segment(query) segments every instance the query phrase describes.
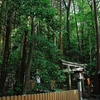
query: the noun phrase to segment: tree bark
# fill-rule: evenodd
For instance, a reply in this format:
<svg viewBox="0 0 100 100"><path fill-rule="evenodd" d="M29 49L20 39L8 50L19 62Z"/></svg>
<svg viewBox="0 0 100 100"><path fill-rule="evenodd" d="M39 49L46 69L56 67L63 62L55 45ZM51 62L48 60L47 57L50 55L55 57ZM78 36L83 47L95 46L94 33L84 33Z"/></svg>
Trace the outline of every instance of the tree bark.
<svg viewBox="0 0 100 100"><path fill-rule="evenodd" d="M26 59L27 47L27 35L28 33L26 29L25 33L24 40L23 48L22 53L23 51L21 64L20 79L20 83L22 84L22 89L20 90L23 90L24 77L24 74L26 66Z"/></svg>
<svg viewBox="0 0 100 100"><path fill-rule="evenodd" d="M11 25L11 15L10 13L7 17L7 22L6 31L5 44L4 52L2 64L1 71L0 85L0 88L2 94L3 92L4 86L7 75L8 59L9 57L9 49L10 39Z"/></svg>
<svg viewBox="0 0 100 100"><path fill-rule="evenodd" d="M60 44L61 55L63 55L63 48L62 35L62 0L60 0L60 32L59 32Z"/></svg>
<svg viewBox="0 0 100 100"><path fill-rule="evenodd" d="M67 4L68 4L67 6L65 0L63 0L66 10L66 30L67 34L66 32L67 40L66 39L67 43L68 51L70 48L70 8L71 0L68 0Z"/></svg>
<svg viewBox="0 0 100 100"><path fill-rule="evenodd" d="M99 86L100 82L100 78L98 77L100 77L100 73L97 72L100 72L100 36L99 23L97 9L96 2L97 1L93 0L94 2L94 10L95 24L96 37L97 41L97 70L96 77L97 75L96 80L97 78L96 83L96 93L99 94L100 94L99 88L100 90L100 84Z"/></svg>
<svg viewBox="0 0 100 100"><path fill-rule="evenodd" d="M32 62L32 56L34 55L32 55L34 44L33 36L35 32L35 27L34 22L32 17L31 28L31 33L32 41L30 43L30 48L29 46L30 49L29 50L28 59L26 71L25 81L22 94L26 94L28 91L29 82L30 78L30 73Z"/></svg>
<svg viewBox="0 0 100 100"><path fill-rule="evenodd" d="M76 29L77 36L78 44L79 51L82 52L81 40L80 37L78 27L76 15L75 6L74 0L73 0L74 10L75 19Z"/></svg>

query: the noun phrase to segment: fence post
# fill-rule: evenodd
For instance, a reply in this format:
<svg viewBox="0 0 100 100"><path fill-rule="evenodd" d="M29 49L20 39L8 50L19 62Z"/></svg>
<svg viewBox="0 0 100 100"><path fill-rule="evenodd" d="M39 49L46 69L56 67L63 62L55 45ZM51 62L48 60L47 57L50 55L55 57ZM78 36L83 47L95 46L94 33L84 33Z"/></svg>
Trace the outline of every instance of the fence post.
<svg viewBox="0 0 100 100"><path fill-rule="evenodd" d="M46 93L37 94L25 95L11 96L4 97L0 97L0 100L45 100L43 99L48 100L75 100L73 99L77 100L81 100L83 99L79 99L78 96L78 91L76 90L71 90L69 91L56 92ZM78 84L79 88L80 91L79 92L81 96L81 92L80 92L82 89L80 85L82 85L80 83Z"/></svg>

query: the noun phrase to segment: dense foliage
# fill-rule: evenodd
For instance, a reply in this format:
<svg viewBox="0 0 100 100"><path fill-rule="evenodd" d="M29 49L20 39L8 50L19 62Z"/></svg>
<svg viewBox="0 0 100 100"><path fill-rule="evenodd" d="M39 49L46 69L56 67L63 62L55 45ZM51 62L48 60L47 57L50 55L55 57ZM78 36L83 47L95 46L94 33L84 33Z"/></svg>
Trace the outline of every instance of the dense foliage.
<svg viewBox="0 0 100 100"><path fill-rule="evenodd" d="M9 95L31 93L35 92L40 89L43 90L43 89L51 91L54 89L60 89L67 85L66 83L66 79L65 75L62 71L61 59L64 59L70 61L87 64L85 76L93 78L96 73L97 65L97 38L96 31L95 19L95 7L93 2L88 0L68 0L70 1L64 0L59 1L57 0L19 0L21 1L15 0L0 0L0 56L0 94L1 96L5 95ZM35 84L34 88L29 89L28 84L29 86L29 80L33 80ZM36 84L36 77L39 76L41 80L41 85ZM51 86L52 81L55 81L55 85L52 90ZM99 1L97 1L97 12L99 12ZM99 18L99 14L98 16L97 17Z"/></svg>

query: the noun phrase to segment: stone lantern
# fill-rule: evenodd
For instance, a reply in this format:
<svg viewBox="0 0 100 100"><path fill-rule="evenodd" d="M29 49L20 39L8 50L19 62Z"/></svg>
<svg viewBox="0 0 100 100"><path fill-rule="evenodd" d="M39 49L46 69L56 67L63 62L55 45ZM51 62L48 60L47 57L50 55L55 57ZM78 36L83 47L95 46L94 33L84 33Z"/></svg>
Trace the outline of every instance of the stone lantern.
<svg viewBox="0 0 100 100"><path fill-rule="evenodd" d="M81 67L77 68L74 68L72 71L74 72L74 76L76 80L80 80L84 78L83 72L84 74L84 68L79 68Z"/></svg>
<svg viewBox="0 0 100 100"><path fill-rule="evenodd" d="M65 65L68 70L70 67L71 71L72 73L73 71L75 79L77 80L78 86L79 96L79 100L82 100L82 87L81 82L84 78L84 73L86 64L80 64L76 63L63 60L62 61L62 65ZM72 80L70 78L69 78L69 80ZM70 81L69 81L69 82L70 82Z"/></svg>
<svg viewBox="0 0 100 100"><path fill-rule="evenodd" d="M78 83L78 87L79 95L79 100L82 100L82 89L81 80L84 79L84 74L83 76L84 71L84 67L80 67L82 66L73 68L72 72L73 71L74 72L74 76Z"/></svg>

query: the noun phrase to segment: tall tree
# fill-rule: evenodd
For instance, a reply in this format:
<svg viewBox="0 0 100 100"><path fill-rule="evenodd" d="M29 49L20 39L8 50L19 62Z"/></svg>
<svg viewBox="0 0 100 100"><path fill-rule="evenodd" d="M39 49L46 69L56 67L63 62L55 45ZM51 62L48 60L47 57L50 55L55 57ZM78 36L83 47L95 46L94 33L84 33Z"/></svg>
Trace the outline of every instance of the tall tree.
<svg viewBox="0 0 100 100"><path fill-rule="evenodd" d="M30 74L32 64L33 54L34 41L33 38L35 31L34 18L32 16L31 21L32 19L31 24L31 34L32 40L30 42L29 48L28 59L26 69L25 82L23 87L23 91L22 94L26 94L28 91L28 87L29 89L28 85L29 86Z"/></svg>
<svg viewBox="0 0 100 100"><path fill-rule="evenodd" d="M12 17L12 12L9 12L9 10L7 11L10 13L8 13L7 17L6 28L5 43L4 51L3 56L3 58L1 70L1 75L0 82L1 80L0 84L0 88L2 92L3 91L5 82L7 75L7 70L8 62L10 51L9 52L10 39L11 27L11 23L12 19L11 21ZM7 6L8 6L8 5L7 4Z"/></svg>
<svg viewBox="0 0 100 100"><path fill-rule="evenodd" d="M26 61L27 49L27 37L28 31L26 30L25 32L23 44L22 56L21 63L21 67L20 71L21 69L20 74L20 82L22 85L21 91L22 90L23 90L24 81L24 77L26 65Z"/></svg>
<svg viewBox="0 0 100 100"><path fill-rule="evenodd" d="M96 82L97 80L96 88L96 92L99 93L100 93L99 89L100 87L99 83L100 84L99 76L100 78L100 36L99 23L98 14L97 7L96 0L93 0L94 4L94 10L95 24L95 29L96 33L97 45L97 74L96 72L97 76L96 80L97 78Z"/></svg>
<svg viewBox="0 0 100 100"><path fill-rule="evenodd" d="M63 0L66 10L66 35L67 47L68 51L70 48L70 10L71 0L68 0L67 2L64 0Z"/></svg>
<svg viewBox="0 0 100 100"><path fill-rule="evenodd" d="M78 46L80 51L82 51L81 42L79 32L78 28L79 30L78 25L77 18L76 17L76 13L74 0L73 1L74 11L75 17L76 29L77 36L78 42Z"/></svg>
<svg viewBox="0 0 100 100"><path fill-rule="evenodd" d="M60 15L60 29L59 33L60 45L61 54L63 55L63 45L62 40L63 42L62 37L62 0L60 0L60 11L59 9Z"/></svg>

